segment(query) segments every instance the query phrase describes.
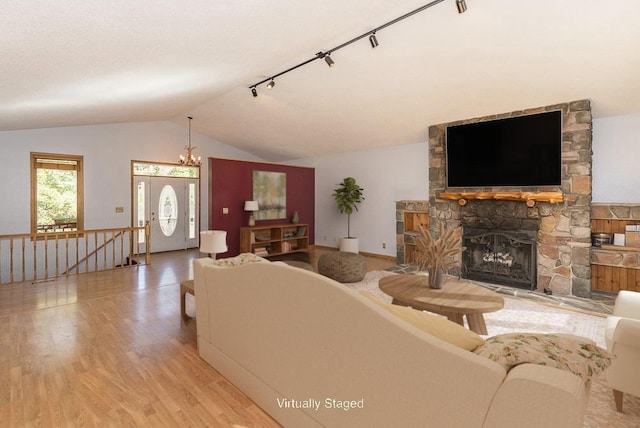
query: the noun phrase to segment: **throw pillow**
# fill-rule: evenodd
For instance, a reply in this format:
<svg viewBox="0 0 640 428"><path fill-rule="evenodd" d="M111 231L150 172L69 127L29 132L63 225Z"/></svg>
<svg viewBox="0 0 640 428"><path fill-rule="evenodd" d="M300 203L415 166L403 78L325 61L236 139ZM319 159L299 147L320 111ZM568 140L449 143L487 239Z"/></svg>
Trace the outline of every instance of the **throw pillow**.
<svg viewBox="0 0 640 428"><path fill-rule="evenodd" d="M229 258L219 259L213 260L211 264L215 266L222 267L234 267L242 265L247 263L264 262L269 262L268 260L256 255L252 253L242 253L237 256Z"/></svg>
<svg viewBox="0 0 640 428"><path fill-rule="evenodd" d="M487 339L483 345L476 348L474 352L501 364L507 371L519 364L530 363L544 365L568 371L581 377L586 381L601 373L611 364L612 355L588 339L572 335L556 334L512 333L495 336Z"/></svg>
<svg viewBox="0 0 640 428"><path fill-rule="evenodd" d="M442 316L434 315L408 307L390 304L383 301L371 293L363 290L359 293L371 301L400 318L423 331L449 343L466 350L470 351L483 344L485 340L475 333L454 322L450 321Z"/></svg>

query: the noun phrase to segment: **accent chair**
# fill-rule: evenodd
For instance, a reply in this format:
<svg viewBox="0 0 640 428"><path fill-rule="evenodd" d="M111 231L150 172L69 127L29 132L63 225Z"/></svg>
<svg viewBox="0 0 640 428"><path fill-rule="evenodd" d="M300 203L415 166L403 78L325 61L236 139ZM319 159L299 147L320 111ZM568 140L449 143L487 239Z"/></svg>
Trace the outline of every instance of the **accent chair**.
<svg viewBox="0 0 640 428"><path fill-rule="evenodd" d="M607 371L607 381L613 392L617 411L622 412L624 393L640 397L640 293L626 290L620 290L616 299L612 316L608 316L605 338L607 349L616 357Z"/></svg>

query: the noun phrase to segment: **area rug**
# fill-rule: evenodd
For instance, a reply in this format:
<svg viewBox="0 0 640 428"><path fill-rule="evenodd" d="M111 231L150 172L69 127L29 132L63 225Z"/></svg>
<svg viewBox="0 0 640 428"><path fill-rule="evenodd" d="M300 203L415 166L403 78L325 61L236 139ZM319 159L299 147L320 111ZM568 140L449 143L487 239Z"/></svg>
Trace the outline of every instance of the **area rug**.
<svg viewBox="0 0 640 428"><path fill-rule="evenodd" d="M549 333L568 333L588 338L604 348L604 337L605 317L553 306L541 304L525 299L503 296L506 304L502 310L492 313L485 314L488 336L516 332ZM583 427L588 428L614 427L619 428L640 428L640 398L625 394L623 407L625 413L616 412L611 389L606 385L606 379L603 374L592 382L591 394ZM396 274L386 271L372 271L367 273L363 281L344 285L354 289L369 291L389 303L392 299L378 288L378 281L385 276Z"/></svg>

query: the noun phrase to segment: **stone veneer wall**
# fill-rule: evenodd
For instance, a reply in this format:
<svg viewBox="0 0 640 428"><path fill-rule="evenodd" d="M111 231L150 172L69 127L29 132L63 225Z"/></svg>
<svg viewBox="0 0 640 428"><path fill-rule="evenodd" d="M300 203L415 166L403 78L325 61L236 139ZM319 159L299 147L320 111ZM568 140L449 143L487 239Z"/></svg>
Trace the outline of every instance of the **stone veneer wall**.
<svg viewBox="0 0 640 428"><path fill-rule="evenodd" d="M464 208L456 200L444 200L439 198L440 193L446 190L446 156L445 133L447 126L520 116L561 109L563 115L562 132L562 181L560 187L484 188L480 189L456 188L455 191L563 191L565 201L559 204L539 203L532 208L527 208L524 202L518 202L518 207L499 201L474 201L473 206L484 205L502 205L501 209L507 209L507 213L500 213L504 217L522 216L526 219L535 220L539 225L537 237L537 290L548 288L555 294L589 297L591 292L590 251L592 144L592 117L589 99L572 102L431 126L429 130L429 187L430 227L433 233L437 233L439 222L444 222L447 227L461 227Z"/></svg>

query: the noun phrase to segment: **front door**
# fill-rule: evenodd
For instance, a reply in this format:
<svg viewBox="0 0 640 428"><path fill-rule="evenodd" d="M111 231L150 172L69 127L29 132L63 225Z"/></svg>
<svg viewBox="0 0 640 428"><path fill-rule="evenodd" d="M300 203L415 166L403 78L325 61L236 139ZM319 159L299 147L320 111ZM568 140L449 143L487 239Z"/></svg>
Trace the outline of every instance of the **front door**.
<svg viewBox="0 0 640 428"><path fill-rule="evenodd" d="M198 202L198 180L193 178L157 176L136 176L134 180L134 190L137 196L137 203L134 203L134 217L136 225L140 226L149 221L151 230L150 241L150 249L152 253L157 252L177 250L197 247L197 231L199 207Z"/></svg>

